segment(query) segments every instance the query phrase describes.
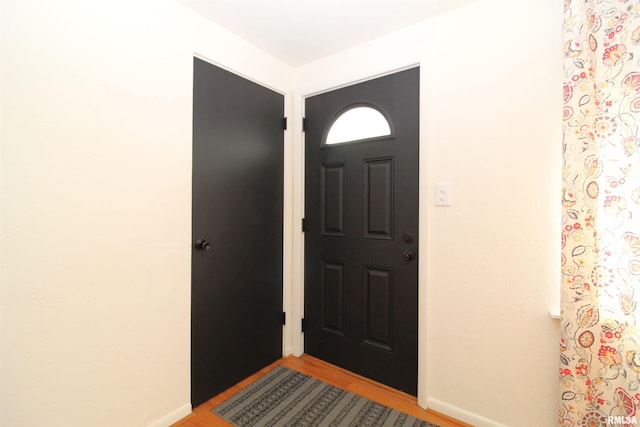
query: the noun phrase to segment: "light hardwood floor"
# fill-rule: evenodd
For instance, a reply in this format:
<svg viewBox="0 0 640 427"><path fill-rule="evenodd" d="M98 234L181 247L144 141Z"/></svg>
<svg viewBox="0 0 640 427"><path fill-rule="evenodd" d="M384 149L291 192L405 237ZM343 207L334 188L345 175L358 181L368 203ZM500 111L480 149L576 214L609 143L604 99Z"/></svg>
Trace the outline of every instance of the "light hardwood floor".
<svg viewBox="0 0 640 427"><path fill-rule="evenodd" d="M171 427L197 427L234 426L211 412L211 409L231 396L276 366L282 365L319 379L393 408L438 425L442 427L473 427L468 424L463 423L436 412L420 408L417 404L416 398L343 369L307 355L299 357L288 357L277 361L199 406L195 408L191 414Z"/></svg>

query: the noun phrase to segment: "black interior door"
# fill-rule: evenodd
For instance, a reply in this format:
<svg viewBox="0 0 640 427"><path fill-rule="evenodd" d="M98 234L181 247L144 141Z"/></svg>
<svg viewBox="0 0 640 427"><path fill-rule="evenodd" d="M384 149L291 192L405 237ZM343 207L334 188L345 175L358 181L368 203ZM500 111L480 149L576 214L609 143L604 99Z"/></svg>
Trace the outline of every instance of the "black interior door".
<svg viewBox="0 0 640 427"><path fill-rule="evenodd" d="M284 99L282 95L196 58L194 64L193 113L193 216L191 362L192 403L195 407L282 356L283 187L283 121Z"/></svg>
<svg viewBox="0 0 640 427"><path fill-rule="evenodd" d="M413 395L417 394L417 379L418 209L419 69L415 68L308 98L305 104L306 128L305 219L305 352ZM378 110L390 120L392 136L333 145L323 143L329 127L340 112L357 105L368 105Z"/></svg>

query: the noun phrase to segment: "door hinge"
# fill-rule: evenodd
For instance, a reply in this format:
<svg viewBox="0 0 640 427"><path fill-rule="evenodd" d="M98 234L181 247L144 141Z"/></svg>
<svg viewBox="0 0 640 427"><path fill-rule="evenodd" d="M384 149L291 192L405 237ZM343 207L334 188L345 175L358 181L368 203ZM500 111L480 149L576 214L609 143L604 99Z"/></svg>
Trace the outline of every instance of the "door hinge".
<svg viewBox="0 0 640 427"><path fill-rule="evenodd" d="M305 320L303 317L301 320L301 332L305 332Z"/></svg>
<svg viewBox="0 0 640 427"><path fill-rule="evenodd" d="M306 232L307 229L306 218L302 218L301 222L301 226L302 232Z"/></svg>
<svg viewBox="0 0 640 427"><path fill-rule="evenodd" d="M282 128L283 130L287 130L287 117L284 117L282 121Z"/></svg>
<svg viewBox="0 0 640 427"><path fill-rule="evenodd" d="M302 122L302 128L303 132L306 132L307 128L307 121L305 117L303 117Z"/></svg>
<svg viewBox="0 0 640 427"><path fill-rule="evenodd" d="M286 325L286 312L282 312L281 315L281 321L282 325Z"/></svg>

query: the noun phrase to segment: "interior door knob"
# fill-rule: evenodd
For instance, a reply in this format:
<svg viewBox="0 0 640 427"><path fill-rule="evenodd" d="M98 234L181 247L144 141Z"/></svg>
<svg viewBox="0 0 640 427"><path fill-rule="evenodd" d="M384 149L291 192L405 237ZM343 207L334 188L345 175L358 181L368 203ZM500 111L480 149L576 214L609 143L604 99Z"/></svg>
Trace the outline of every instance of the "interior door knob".
<svg viewBox="0 0 640 427"><path fill-rule="evenodd" d="M415 238L415 233L410 233L408 232L403 234L403 239L405 243L410 244L414 242Z"/></svg>
<svg viewBox="0 0 640 427"><path fill-rule="evenodd" d="M414 252L412 250L408 249L404 251L401 254L402 259L406 262L412 260L415 256Z"/></svg>
<svg viewBox="0 0 640 427"><path fill-rule="evenodd" d="M195 242L195 248L198 250L209 250L210 248L210 243L207 241L203 239L200 239Z"/></svg>

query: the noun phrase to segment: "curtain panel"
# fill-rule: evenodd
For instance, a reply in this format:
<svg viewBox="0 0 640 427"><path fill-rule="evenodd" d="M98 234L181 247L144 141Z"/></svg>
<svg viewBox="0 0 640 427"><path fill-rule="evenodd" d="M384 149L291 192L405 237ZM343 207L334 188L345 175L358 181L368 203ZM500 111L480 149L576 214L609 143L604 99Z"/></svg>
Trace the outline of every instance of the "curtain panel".
<svg viewBox="0 0 640 427"><path fill-rule="evenodd" d="M565 0L564 19L563 147L562 238L562 269L559 425L577 427L636 426L640 401L640 324L638 304L640 297L640 151L639 147L640 103L640 0Z"/></svg>

